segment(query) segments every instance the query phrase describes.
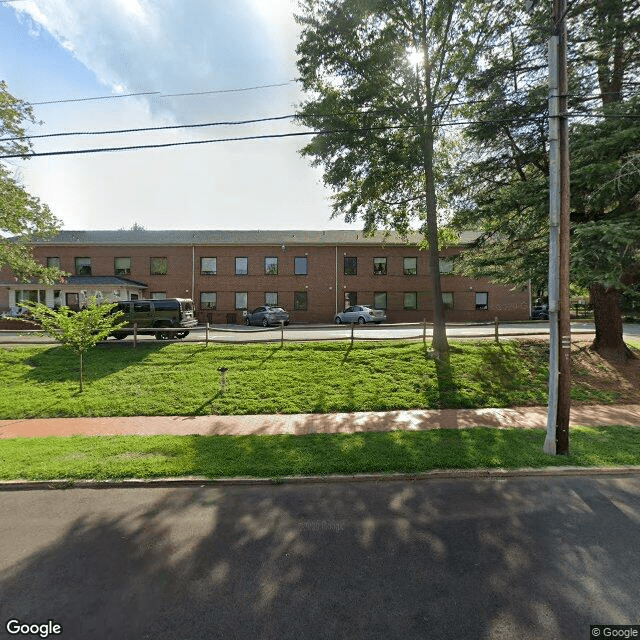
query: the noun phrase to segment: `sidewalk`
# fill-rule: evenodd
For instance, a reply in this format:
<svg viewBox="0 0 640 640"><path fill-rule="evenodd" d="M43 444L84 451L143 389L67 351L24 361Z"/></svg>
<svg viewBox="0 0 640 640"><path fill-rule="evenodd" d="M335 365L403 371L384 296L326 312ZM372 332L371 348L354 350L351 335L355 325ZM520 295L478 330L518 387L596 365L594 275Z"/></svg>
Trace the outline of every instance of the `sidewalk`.
<svg viewBox="0 0 640 640"><path fill-rule="evenodd" d="M224 416L155 416L0 420L0 438L88 435L145 435L164 434L187 435L253 435L333 433L449 428L453 429L479 427L510 428L546 428L547 407L521 407L505 409L493 408L482 409L416 410L381 412L356 412L352 413ZM578 405L571 408L570 426L600 426L613 425L640 426L640 405Z"/></svg>

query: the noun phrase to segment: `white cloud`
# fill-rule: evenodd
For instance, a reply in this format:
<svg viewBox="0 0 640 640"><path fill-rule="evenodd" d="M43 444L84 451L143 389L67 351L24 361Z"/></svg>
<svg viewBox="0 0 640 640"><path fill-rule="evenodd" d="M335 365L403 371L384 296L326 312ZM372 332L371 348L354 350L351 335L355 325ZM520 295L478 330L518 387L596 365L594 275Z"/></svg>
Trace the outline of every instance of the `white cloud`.
<svg viewBox="0 0 640 640"><path fill-rule="evenodd" d="M169 150L141 151L33 160L25 170L25 179L65 222L67 228L113 228L139 221L148 228L236 227L241 228L338 228L348 226L336 219L330 223L326 189L320 184L320 174L296 153L305 138L285 140L243 142L196 146ZM38 0L37 4L25 3L19 10L34 22L34 29L45 29L113 93L148 91L174 93L228 89L283 82L295 78L295 49L298 29L292 16L296 0L189 0ZM293 105L301 99L296 84L262 90L167 98L152 96L70 107L44 118L53 129L92 129L152 126L169 122L190 123L280 115L293 112ZM273 133L294 130L290 121L238 128L198 129L111 138L52 139L38 143L37 150L107 146ZM62 86L56 98L68 97Z"/></svg>

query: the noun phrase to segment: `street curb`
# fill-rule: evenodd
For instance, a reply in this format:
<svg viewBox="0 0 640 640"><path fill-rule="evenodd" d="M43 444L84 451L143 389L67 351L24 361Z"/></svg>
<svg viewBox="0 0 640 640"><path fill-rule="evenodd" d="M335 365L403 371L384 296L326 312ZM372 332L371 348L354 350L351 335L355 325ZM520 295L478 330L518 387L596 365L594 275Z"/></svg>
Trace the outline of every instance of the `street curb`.
<svg viewBox="0 0 640 640"><path fill-rule="evenodd" d="M566 467L527 468L507 470L498 469L438 470L416 473L391 473L313 476L289 476L269 478L255 478L247 477L225 478L188 477L172 478L108 480L64 480L24 481L18 480L0 481L0 491L56 490L73 489L148 488L173 488L194 486L203 487L210 487L236 485L253 486L292 484L302 484L350 482L417 481L445 479L457 479L531 477L575 477L591 475L624 476L640 474L640 466L604 467Z"/></svg>

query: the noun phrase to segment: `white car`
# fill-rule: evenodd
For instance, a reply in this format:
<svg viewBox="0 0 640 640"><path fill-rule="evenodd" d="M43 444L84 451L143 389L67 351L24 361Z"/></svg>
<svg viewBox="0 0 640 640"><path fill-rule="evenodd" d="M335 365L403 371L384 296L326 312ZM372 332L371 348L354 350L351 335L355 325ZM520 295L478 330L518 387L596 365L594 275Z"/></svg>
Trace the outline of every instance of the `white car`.
<svg viewBox="0 0 640 640"><path fill-rule="evenodd" d="M385 312L382 310L375 309L369 306L361 305L354 305L337 314L335 318L335 324L350 323L356 323L360 324L385 322L387 320Z"/></svg>

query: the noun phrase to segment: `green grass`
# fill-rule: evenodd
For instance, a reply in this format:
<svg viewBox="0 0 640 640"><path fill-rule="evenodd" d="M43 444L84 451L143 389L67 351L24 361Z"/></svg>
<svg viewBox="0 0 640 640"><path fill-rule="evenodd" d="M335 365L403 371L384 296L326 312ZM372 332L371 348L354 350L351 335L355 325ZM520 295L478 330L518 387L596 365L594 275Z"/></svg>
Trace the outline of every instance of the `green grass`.
<svg viewBox="0 0 640 640"><path fill-rule="evenodd" d="M598 428L576 427L571 430L571 453L567 456L548 456L542 453L544 429L500 429L478 428L460 430L400 431L375 433L254 436L119 436L17 439L0 440L0 479L108 479L195 476L210 477L280 477L292 475L310 475L407 472L414 473L437 469L520 468L524 467L571 466L597 467L604 466L640 465L640 427L611 426Z"/></svg>
<svg viewBox="0 0 640 640"><path fill-rule="evenodd" d="M422 343L364 343L350 348L348 343L317 343L277 345L237 345L209 346L186 344L159 345L142 343L135 349L123 344L106 344L95 349L86 356L85 392L78 394L78 359L72 352L58 347L0 348L0 419L73 416L181 415L291 413L392 410L410 408L470 408L546 404L548 347L544 343L507 341L499 345L486 341L452 343L449 363L438 363L429 357ZM228 367L226 392L221 395L219 367ZM603 400L594 396L594 403Z"/></svg>

